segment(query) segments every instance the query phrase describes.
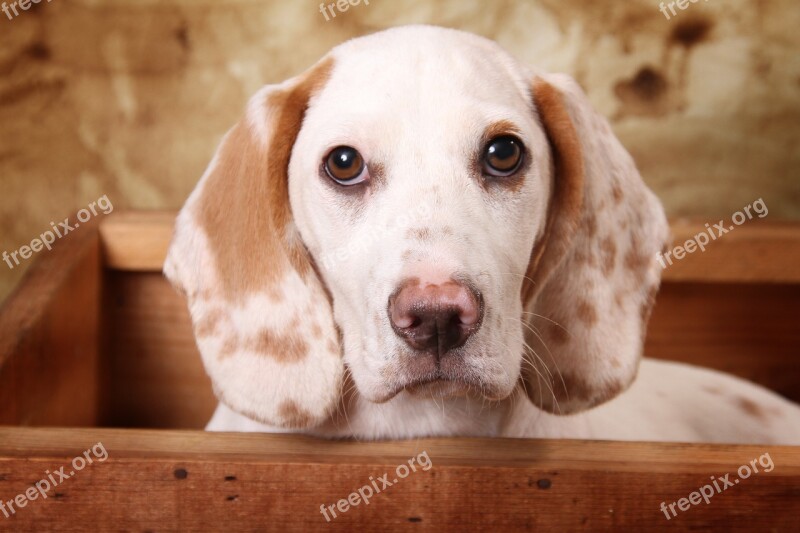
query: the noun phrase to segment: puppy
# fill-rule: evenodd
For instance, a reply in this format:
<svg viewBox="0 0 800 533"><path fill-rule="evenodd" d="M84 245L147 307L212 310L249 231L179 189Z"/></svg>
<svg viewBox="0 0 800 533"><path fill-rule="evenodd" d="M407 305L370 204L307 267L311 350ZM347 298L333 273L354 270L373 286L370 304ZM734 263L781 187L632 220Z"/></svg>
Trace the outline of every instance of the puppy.
<svg viewBox="0 0 800 533"><path fill-rule="evenodd" d="M493 436L800 444L800 408L766 390L730 376L684 365L640 359L647 322L661 278L656 258L668 239L668 226L660 203L644 184L633 161L572 79L523 67L492 41L455 30L418 26L389 30L341 44L306 72L279 85L266 86L251 99L241 121L225 136L209 167L179 215L164 270L168 278L186 295L200 352L221 403L207 429L233 431L298 431L322 436L376 439L433 436Z"/></svg>

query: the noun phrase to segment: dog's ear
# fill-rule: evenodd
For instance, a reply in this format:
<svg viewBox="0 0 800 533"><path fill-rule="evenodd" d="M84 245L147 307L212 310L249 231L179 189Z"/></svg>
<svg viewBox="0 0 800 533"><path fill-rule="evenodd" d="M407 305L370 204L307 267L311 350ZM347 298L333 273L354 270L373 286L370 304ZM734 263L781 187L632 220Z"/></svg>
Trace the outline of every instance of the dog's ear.
<svg viewBox="0 0 800 533"><path fill-rule="evenodd" d="M287 170L291 152L310 101L324 85L332 68L332 60L324 60L302 75L279 85L265 87L250 100L244 118L226 134L203 177L179 214L164 269L166 276L187 298L197 343L219 399L232 409L259 422L293 428L314 426L327 418L336 405L340 396L344 367L330 299L295 228L289 202Z"/></svg>
<svg viewBox="0 0 800 533"><path fill-rule="evenodd" d="M564 75L538 75L532 83L534 106L551 147L552 190L545 229L532 252L522 296L528 326L527 340L531 352L523 369L523 377L528 395L535 404L553 413L564 414L580 411L609 400L627 387L636 376L648 319L660 282L661 268L656 258L668 239L668 226L661 204L643 182L632 159L613 134L606 120L594 111L575 81Z"/></svg>

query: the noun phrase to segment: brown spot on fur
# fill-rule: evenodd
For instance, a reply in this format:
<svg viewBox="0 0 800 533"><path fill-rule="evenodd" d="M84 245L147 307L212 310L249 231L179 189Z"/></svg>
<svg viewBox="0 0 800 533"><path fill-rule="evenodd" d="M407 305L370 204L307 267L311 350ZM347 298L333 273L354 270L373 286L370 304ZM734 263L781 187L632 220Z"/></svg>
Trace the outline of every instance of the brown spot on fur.
<svg viewBox="0 0 800 533"><path fill-rule="evenodd" d="M314 322L311 327L311 332L314 338L317 339L321 339L322 335L322 330L319 324L315 322Z"/></svg>
<svg viewBox="0 0 800 533"><path fill-rule="evenodd" d="M278 408L278 414L282 421L284 426L290 428L305 428L312 424L313 418L309 412L297 405L294 401L286 400Z"/></svg>
<svg viewBox="0 0 800 533"><path fill-rule="evenodd" d="M549 323L545 330L547 338L555 344L560 345L566 344L569 339L569 334L564 327L555 324Z"/></svg>
<svg viewBox="0 0 800 533"><path fill-rule="evenodd" d="M430 239L432 235L430 228L424 227L426 228L421 228L409 229L406 236L410 239L413 238L422 241L426 241Z"/></svg>
<svg viewBox="0 0 800 533"><path fill-rule="evenodd" d="M201 317L195 324L195 336L199 338L206 337L216 334L218 325L224 315L222 311L218 309L213 309Z"/></svg>
<svg viewBox="0 0 800 533"><path fill-rule="evenodd" d="M218 353L218 357L220 360L225 359L233 355L237 351L239 346L238 339L232 335L226 336L220 349Z"/></svg>
<svg viewBox="0 0 800 533"><path fill-rule="evenodd" d="M585 251L577 249L574 253L573 260L578 264L584 264L594 268L598 267L599 263L598 256L590 251Z"/></svg>
<svg viewBox="0 0 800 533"><path fill-rule="evenodd" d="M440 233L445 236L451 236L455 233L454 232L452 228L448 226L445 226L441 228Z"/></svg>
<svg viewBox="0 0 800 533"><path fill-rule="evenodd" d="M763 409L757 404L751 400L747 398L743 397L739 397L736 399L740 408L746 413L751 416L755 418L765 418L765 413Z"/></svg>
<svg viewBox="0 0 800 533"><path fill-rule="evenodd" d="M412 251L410 250L406 250L402 253L401 258L403 261L407 261L411 257L412 253Z"/></svg>
<svg viewBox="0 0 800 533"><path fill-rule="evenodd" d="M585 229L589 237L594 237L597 231L597 223L594 214L588 214L585 218Z"/></svg>
<svg viewBox="0 0 800 533"><path fill-rule="evenodd" d="M615 204L620 204L623 199L623 191L618 181L614 181L612 184L612 194Z"/></svg>
<svg viewBox="0 0 800 533"><path fill-rule="evenodd" d="M614 270L616 258L616 245L614 241L611 237L605 237L600 241L601 263L601 269L604 275L609 276Z"/></svg>
<svg viewBox="0 0 800 533"><path fill-rule="evenodd" d="M632 247L626 255L624 261L625 267L633 273L638 284L640 284L645 280L647 269L651 262L652 258L646 255L639 253L636 247Z"/></svg>
<svg viewBox="0 0 800 533"><path fill-rule="evenodd" d="M218 151L214 167L206 180L194 216L207 236L225 299L236 300L280 282L289 270L294 270L302 277L311 274L311 265L305 249L301 244L285 242L285 233L291 215L288 197L288 182L287 171L290 154L301 125L310 97L320 89L329 77L333 64L332 59L328 58L314 66L293 89L270 94L264 106L269 112L266 124L249 124L250 116L245 117L227 134ZM261 139L253 130L259 126L268 127L271 133L269 139Z"/></svg>
<svg viewBox="0 0 800 533"><path fill-rule="evenodd" d="M578 304L576 308L576 314L578 319L588 326L593 326L597 322L598 318L597 313L595 308L592 304L585 300L581 300Z"/></svg>
<svg viewBox="0 0 800 533"><path fill-rule="evenodd" d="M248 339L245 344L246 349L268 356L282 363L295 363L302 360L308 355L309 347L306 341L299 336L296 332L296 328L289 327L289 332L283 334L279 334L269 329L263 329L256 337Z"/></svg>

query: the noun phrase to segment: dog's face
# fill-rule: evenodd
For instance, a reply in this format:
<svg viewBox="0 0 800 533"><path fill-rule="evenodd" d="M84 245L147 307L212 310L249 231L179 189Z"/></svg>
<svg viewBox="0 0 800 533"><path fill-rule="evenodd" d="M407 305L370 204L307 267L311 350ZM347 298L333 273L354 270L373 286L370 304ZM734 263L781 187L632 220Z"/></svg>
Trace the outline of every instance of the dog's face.
<svg viewBox="0 0 800 533"><path fill-rule="evenodd" d="M429 396L478 395L493 401L507 397L521 382L534 402L551 411L571 412L604 401L624 388L635 373L644 328L659 274L654 257L665 239L666 226L660 206L645 187L627 155L569 80L528 72L493 43L467 34L427 26L395 29L345 43L302 76L263 90L251 100L245 119L228 134L212 164L181 213L164 272L187 293L200 351L221 399L240 412L264 422L295 427L312 425L326 418L339 399L346 366L360 395L382 403L402 392Z"/></svg>
<svg viewBox="0 0 800 533"><path fill-rule="evenodd" d="M352 46L339 51L331 77L313 100L295 143L289 167L289 193L296 226L333 298L335 318L342 332L344 356L359 391L371 401L385 401L404 389L412 393L459 394L470 388L493 400L507 397L518 380L523 350L521 289L535 239L543 233L550 193L550 150L543 131L534 114L529 85L504 55L486 56L478 39L457 51L444 47L435 55L424 47L410 50L405 39L388 39L372 47Z"/></svg>

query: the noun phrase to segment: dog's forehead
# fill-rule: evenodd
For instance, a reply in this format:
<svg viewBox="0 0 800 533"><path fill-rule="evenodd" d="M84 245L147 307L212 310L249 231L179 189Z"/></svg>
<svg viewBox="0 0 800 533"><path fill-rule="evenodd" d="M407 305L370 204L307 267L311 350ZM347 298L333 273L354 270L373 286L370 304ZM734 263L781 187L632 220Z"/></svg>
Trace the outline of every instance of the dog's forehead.
<svg viewBox="0 0 800 533"><path fill-rule="evenodd" d="M335 59L335 67L325 87L318 96L317 104L342 116L348 113L370 115L401 114L430 117L445 114L463 116L471 111L502 114L503 109L517 110L526 106L527 94L526 75L516 61L495 43L473 35L451 30L421 26L403 28L356 39L334 49L331 54Z"/></svg>

